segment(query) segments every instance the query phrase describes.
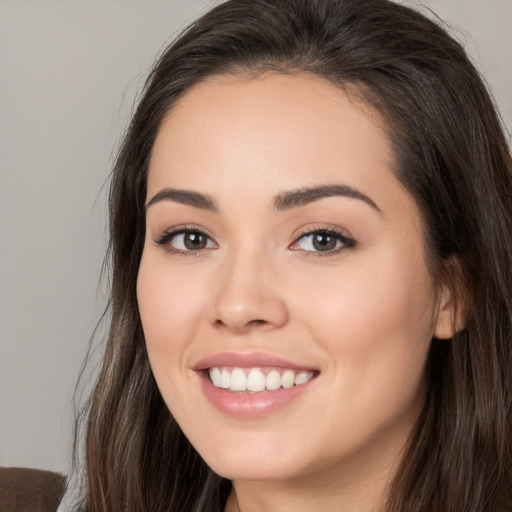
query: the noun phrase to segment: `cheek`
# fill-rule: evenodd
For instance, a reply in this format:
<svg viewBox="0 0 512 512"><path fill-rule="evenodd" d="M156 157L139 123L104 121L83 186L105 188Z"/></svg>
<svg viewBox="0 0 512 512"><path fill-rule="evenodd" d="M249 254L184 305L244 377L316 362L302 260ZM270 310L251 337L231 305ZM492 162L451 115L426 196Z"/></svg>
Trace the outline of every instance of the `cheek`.
<svg viewBox="0 0 512 512"><path fill-rule="evenodd" d="M150 363L159 386L163 385L162 378L167 379L178 373L169 371L172 367L182 366L183 358L187 347L194 335L196 324L196 312L201 309L201 293L194 293L194 281L184 272L172 272L164 258L145 253L142 258L137 281L137 297L139 310Z"/></svg>
<svg viewBox="0 0 512 512"><path fill-rule="evenodd" d="M139 270L137 282L137 299L145 335L148 344L160 344L171 345L171 340L175 343L188 333L192 334L199 312L205 308L204 295L201 291L205 286L196 272L185 269L173 270L164 257L152 254L143 254Z"/></svg>
<svg viewBox="0 0 512 512"><path fill-rule="evenodd" d="M142 257L137 282L137 300L151 369L163 399L177 420L186 412L186 417L190 413L180 396L188 391L187 383L190 377L186 363L189 350L197 328L197 312L202 309L201 298L203 294L195 292L196 286L186 270L177 272L168 264L165 257L148 250Z"/></svg>
<svg viewBox="0 0 512 512"><path fill-rule="evenodd" d="M433 287L427 271L421 259L407 261L390 253L372 261L361 261L361 265L347 265L346 271L340 266L339 272L331 272L330 279L323 280L323 287L309 285L311 292L307 308L303 308L302 317L306 319L308 329L330 355L332 365L336 367L343 380L344 388L350 391L367 389L371 393L371 386L396 385L400 382L417 382L423 371L424 364L434 329L433 318L434 300Z"/></svg>

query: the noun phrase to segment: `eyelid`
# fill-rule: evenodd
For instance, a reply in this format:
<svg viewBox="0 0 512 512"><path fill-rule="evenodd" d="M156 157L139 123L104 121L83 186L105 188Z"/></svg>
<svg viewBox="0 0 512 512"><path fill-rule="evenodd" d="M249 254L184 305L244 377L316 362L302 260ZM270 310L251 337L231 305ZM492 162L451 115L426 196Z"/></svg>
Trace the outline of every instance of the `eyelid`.
<svg viewBox="0 0 512 512"><path fill-rule="evenodd" d="M210 250L214 248L218 248L218 244L214 238L209 234L208 230L196 225L179 225L164 230L158 235L153 237L153 241L157 246L161 247L169 253L186 256L194 256L207 250ZM176 236L188 232L195 232L203 235L216 246L214 247L207 247L195 250L183 250L177 249L171 246L170 243Z"/></svg>
<svg viewBox="0 0 512 512"><path fill-rule="evenodd" d="M294 236L294 240L289 247L289 249L304 253L308 255L324 257L322 256L333 256L345 250L355 247L357 243L353 236L346 231L338 226L321 224L319 225L311 225L301 228L298 233ZM332 250L324 251L305 250L297 248L293 248L302 238L316 234L317 233L325 233L330 234L337 238L342 244L342 246Z"/></svg>

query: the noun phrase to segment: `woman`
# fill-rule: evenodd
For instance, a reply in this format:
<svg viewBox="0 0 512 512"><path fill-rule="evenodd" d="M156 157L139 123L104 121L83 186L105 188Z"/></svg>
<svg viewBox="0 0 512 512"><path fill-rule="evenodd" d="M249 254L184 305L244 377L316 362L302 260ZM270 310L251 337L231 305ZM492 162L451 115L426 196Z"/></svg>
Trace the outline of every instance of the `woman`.
<svg viewBox="0 0 512 512"><path fill-rule="evenodd" d="M112 269L111 326L101 371L90 402L86 443L87 476L81 508L87 511L241 511L268 510L425 511L511 511L511 475L511 226L512 166L509 150L490 97L462 48L439 27L411 9L385 0L233 0L220 4L186 30L161 56L150 76L118 157L111 187L111 257Z"/></svg>

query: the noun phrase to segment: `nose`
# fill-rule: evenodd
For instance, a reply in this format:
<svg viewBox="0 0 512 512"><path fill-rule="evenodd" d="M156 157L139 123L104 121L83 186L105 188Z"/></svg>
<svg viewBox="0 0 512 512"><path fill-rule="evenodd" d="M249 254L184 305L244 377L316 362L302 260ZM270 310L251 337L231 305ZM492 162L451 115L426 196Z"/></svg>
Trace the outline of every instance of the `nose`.
<svg viewBox="0 0 512 512"><path fill-rule="evenodd" d="M288 321L288 312L282 292L279 288L275 273L261 256L247 257L240 256L225 262L225 267L217 276L218 287L213 308L213 323L218 328L225 329L235 333L242 334L256 330L271 330L284 326Z"/></svg>

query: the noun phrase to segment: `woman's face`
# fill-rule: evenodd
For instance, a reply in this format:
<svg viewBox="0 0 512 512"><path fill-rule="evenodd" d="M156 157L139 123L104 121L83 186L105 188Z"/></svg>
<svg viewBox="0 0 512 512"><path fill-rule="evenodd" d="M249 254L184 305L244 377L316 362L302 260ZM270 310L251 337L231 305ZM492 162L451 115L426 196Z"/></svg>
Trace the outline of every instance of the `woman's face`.
<svg viewBox="0 0 512 512"><path fill-rule="evenodd" d="M392 174L393 156L377 116L367 106L349 100L344 92L317 78L270 73L255 79L222 76L197 85L181 98L162 124L153 150L148 179L146 239L138 279L138 302L152 370L165 402L190 442L217 473L230 479L267 480L286 479L324 473L356 471L359 464L371 473L373 466L389 467L403 446L424 402L424 369L431 338L443 329L443 309L437 306L434 287L426 265L421 220L415 201Z"/></svg>

